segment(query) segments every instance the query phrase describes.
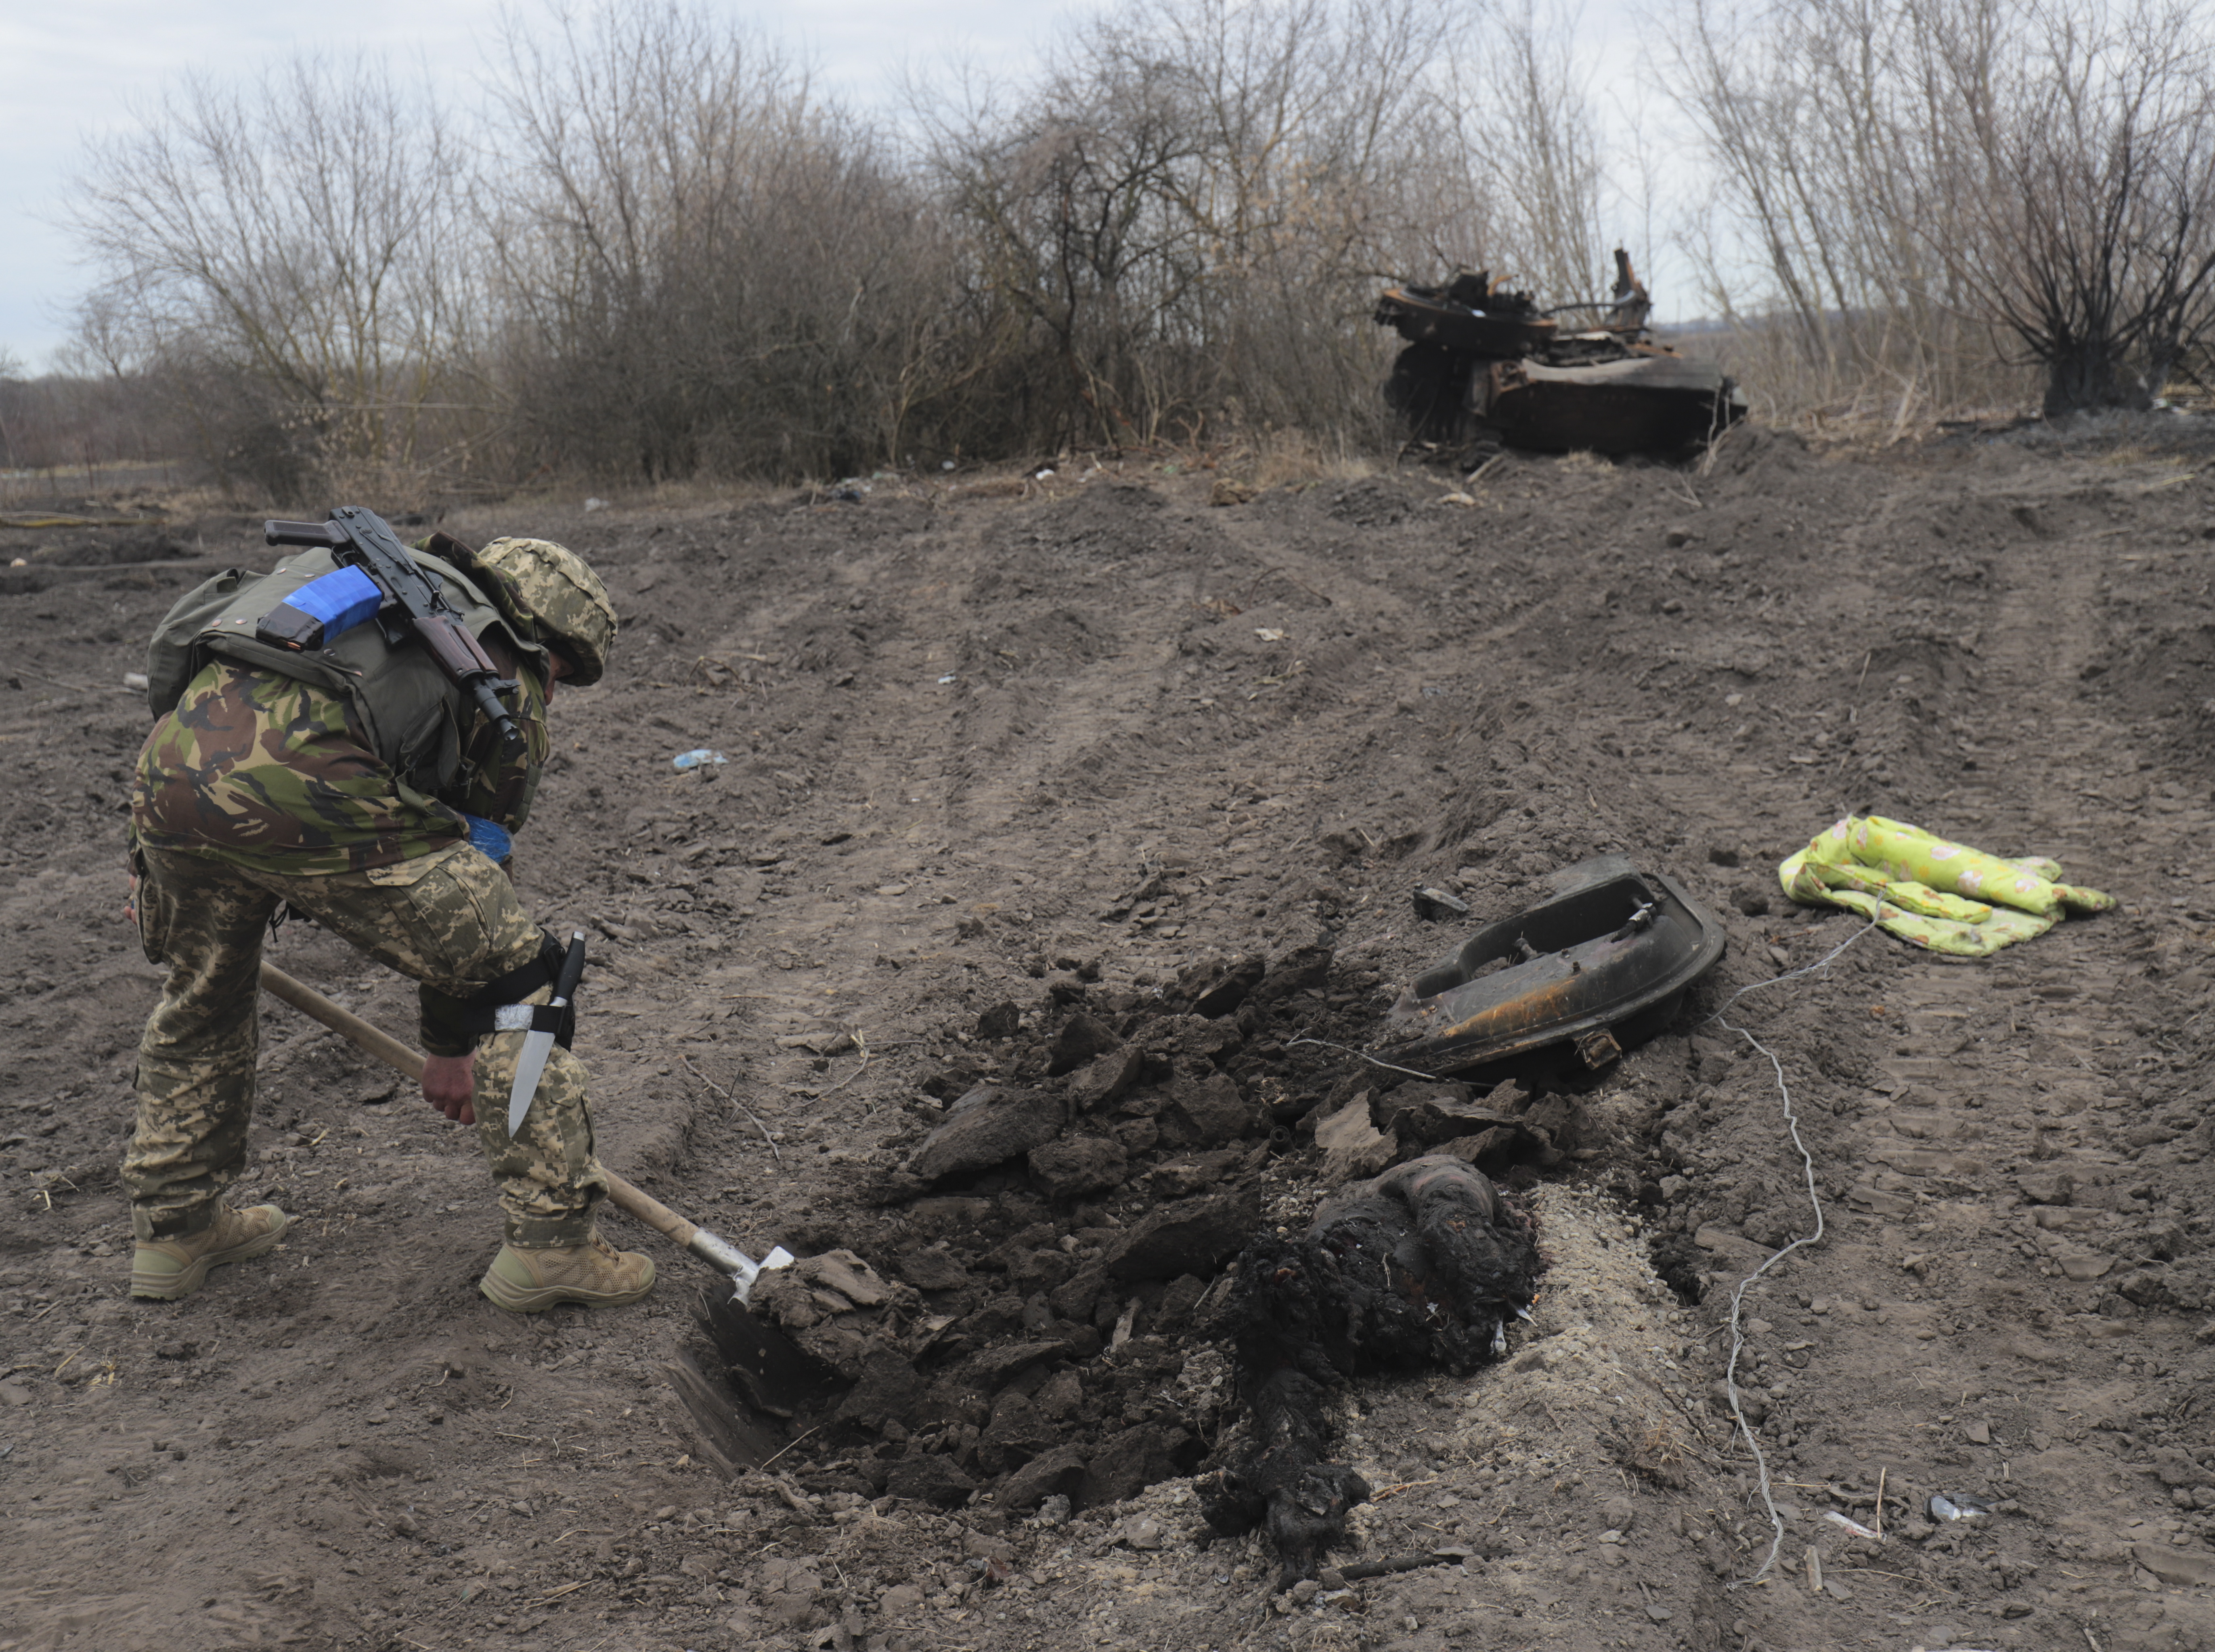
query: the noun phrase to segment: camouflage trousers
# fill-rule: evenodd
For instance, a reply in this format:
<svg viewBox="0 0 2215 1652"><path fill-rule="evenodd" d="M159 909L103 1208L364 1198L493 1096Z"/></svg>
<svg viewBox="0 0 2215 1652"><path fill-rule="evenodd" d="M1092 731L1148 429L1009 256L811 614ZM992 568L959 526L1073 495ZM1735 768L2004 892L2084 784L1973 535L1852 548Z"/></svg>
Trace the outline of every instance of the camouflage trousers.
<svg viewBox="0 0 2215 1652"><path fill-rule="evenodd" d="M500 867L464 843L427 856L363 872L297 878L245 869L180 851L139 850L138 918L145 955L170 972L138 1048L137 1127L121 1170L139 1239L190 1236L213 1221L218 1198L242 1172L255 1085L261 950L269 920L282 901L391 969L452 997L465 997L536 958L542 940ZM499 1190L509 1243L529 1248L581 1243L606 1183L594 1156L584 1066L566 1049L554 1048L520 1135L507 1133L508 1098L525 1034L494 1033L478 1041L474 1105L480 1143ZM550 986L529 999L547 1002Z"/></svg>

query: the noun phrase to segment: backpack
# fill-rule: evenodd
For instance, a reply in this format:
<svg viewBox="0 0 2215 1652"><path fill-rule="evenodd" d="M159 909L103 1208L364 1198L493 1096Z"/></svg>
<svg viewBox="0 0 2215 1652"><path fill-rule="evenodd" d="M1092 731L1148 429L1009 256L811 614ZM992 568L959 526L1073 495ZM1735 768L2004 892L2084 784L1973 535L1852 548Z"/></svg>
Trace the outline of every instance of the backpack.
<svg viewBox="0 0 2215 1652"><path fill-rule="evenodd" d="M146 666L148 705L157 718L174 711L187 685L216 657L304 681L346 700L370 749L411 789L436 797L463 777L462 736L475 709L412 637L393 645L376 620L353 625L319 650L295 652L255 640L259 621L305 586L341 566L330 550L316 548L302 550L264 574L234 568L187 592L169 611L149 643ZM415 550L414 559L439 581L468 629L482 640L495 635L517 659L544 669L544 649L519 634L478 586L445 559Z"/></svg>

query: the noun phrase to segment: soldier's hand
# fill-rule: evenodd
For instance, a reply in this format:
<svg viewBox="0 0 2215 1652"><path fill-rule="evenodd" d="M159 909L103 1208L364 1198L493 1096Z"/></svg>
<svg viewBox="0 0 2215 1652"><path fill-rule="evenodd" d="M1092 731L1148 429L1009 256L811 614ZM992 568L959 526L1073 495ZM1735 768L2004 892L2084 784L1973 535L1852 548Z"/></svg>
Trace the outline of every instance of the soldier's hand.
<svg viewBox="0 0 2215 1652"><path fill-rule="evenodd" d="M457 1057L426 1056L420 1085L426 1100L451 1120L464 1124L473 1124L474 1053Z"/></svg>

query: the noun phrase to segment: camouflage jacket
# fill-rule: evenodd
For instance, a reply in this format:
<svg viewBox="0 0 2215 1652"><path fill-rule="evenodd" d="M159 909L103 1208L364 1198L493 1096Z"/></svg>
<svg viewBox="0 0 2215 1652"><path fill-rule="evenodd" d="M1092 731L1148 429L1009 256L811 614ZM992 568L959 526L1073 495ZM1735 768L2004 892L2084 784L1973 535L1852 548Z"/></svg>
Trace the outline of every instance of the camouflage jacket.
<svg viewBox="0 0 2215 1652"><path fill-rule="evenodd" d="M549 749L545 688L529 661L518 668L496 653L496 662L520 683L514 708L526 738L523 753L508 759L495 730L479 718L464 737L464 777L450 796L432 800L406 786L372 752L342 700L308 683L216 657L191 681L174 709L157 722L139 753L132 801L132 832L139 844L193 852L260 870L302 876L368 870L447 848L466 834L463 810L517 832L525 824Z"/></svg>

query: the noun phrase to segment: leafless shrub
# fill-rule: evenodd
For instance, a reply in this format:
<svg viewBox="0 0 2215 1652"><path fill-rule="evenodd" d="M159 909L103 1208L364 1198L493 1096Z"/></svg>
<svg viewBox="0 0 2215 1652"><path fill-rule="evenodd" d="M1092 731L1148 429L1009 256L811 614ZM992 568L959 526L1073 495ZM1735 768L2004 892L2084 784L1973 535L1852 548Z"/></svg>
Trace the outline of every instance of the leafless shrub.
<svg viewBox="0 0 2215 1652"><path fill-rule="evenodd" d="M1434 79L1453 16L1434 0L1290 0L1273 6L1137 0L1067 39L1039 82L1016 97L984 95L929 106L932 175L976 246L979 304L999 318L1001 343L1029 362L1032 427L1055 440L1117 443L1193 438L1220 424L1377 433L1385 341L1365 324L1379 276L1436 254L1439 226L1468 195L1470 175L1425 162L1445 130ZM1408 187L1419 174L1438 193Z"/></svg>
<svg viewBox="0 0 2215 1652"><path fill-rule="evenodd" d="M811 477L947 457L1007 457L1077 445L1208 444L1227 431L1264 444L1289 431L1318 453L1352 456L1390 443L1379 387L1396 341L1368 320L1381 280L1487 265L1535 280L1556 301L1598 296L1606 275L1598 205L1604 173L1571 48L1536 2L1483 31L1448 0L1133 0L1073 29L1031 82L920 98L922 141L906 149L817 91L795 62L690 0L509 19L494 50L499 82L467 138L386 70L302 62L242 88L188 78L132 132L94 145L72 221L101 277L80 315L87 354L144 384L230 487L285 498L347 491L383 500L496 487L549 472L658 484L702 476Z"/></svg>
<svg viewBox="0 0 2215 1652"><path fill-rule="evenodd" d="M2046 412L2146 401L2207 325L2210 300L2211 96L2205 19L2185 0L1938 0L1904 8L1879 0L1802 0L1753 13L1720 0L1696 0L1672 32L1678 99L1702 135L1731 230L1707 262L1717 304L1764 344L1790 339L1796 360L1770 384L1798 379L1803 407L1893 407L1894 423L2011 396L2024 358L2045 372ZM1761 273L1750 294L1739 273L1742 250Z"/></svg>
<svg viewBox="0 0 2215 1652"><path fill-rule="evenodd" d="M2215 324L2215 55L2204 8L2154 0L2114 7L2079 0L2034 0L1999 20L1967 10L1938 14L1927 68L1937 95L1957 101L1964 114L1966 163L1951 174L1966 185L1955 212L1975 233L1936 249L1984 310L2012 334L2047 374L2044 408L2048 417L2083 409L2147 407Z"/></svg>
<svg viewBox="0 0 2215 1652"><path fill-rule="evenodd" d="M495 208L500 288L508 319L501 368L541 458L560 466L661 479L699 471L835 474L900 453L923 409L960 378L964 365L948 347L963 323L946 303L949 267L959 255L926 202L866 126L814 95L805 76L769 46L695 10L671 4L598 12L587 24L568 20L551 46L512 22L504 46L510 89Z"/></svg>
<svg viewBox="0 0 2215 1652"><path fill-rule="evenodd" d="M1962 376L1991 353L1942 264L1929 255L1930 236L1917 233L1908 164L1918 136L1929 134L1907 87L1891 71L1908 25L1905 10L1873 0L1806 0L1754 15L1731 9L1725 0L1694 0L1673 35L1678 71L1670 83L1704 139L1722 213L1734 233L1708 250L1712 295L1727 315L1757 322L1760 335L1791 338L1809 402L1836 404L1875 391L1951 404L1968 393ZM1767 282L1748 296L1734 278L1734 254L1743 246Z"/></svg>

